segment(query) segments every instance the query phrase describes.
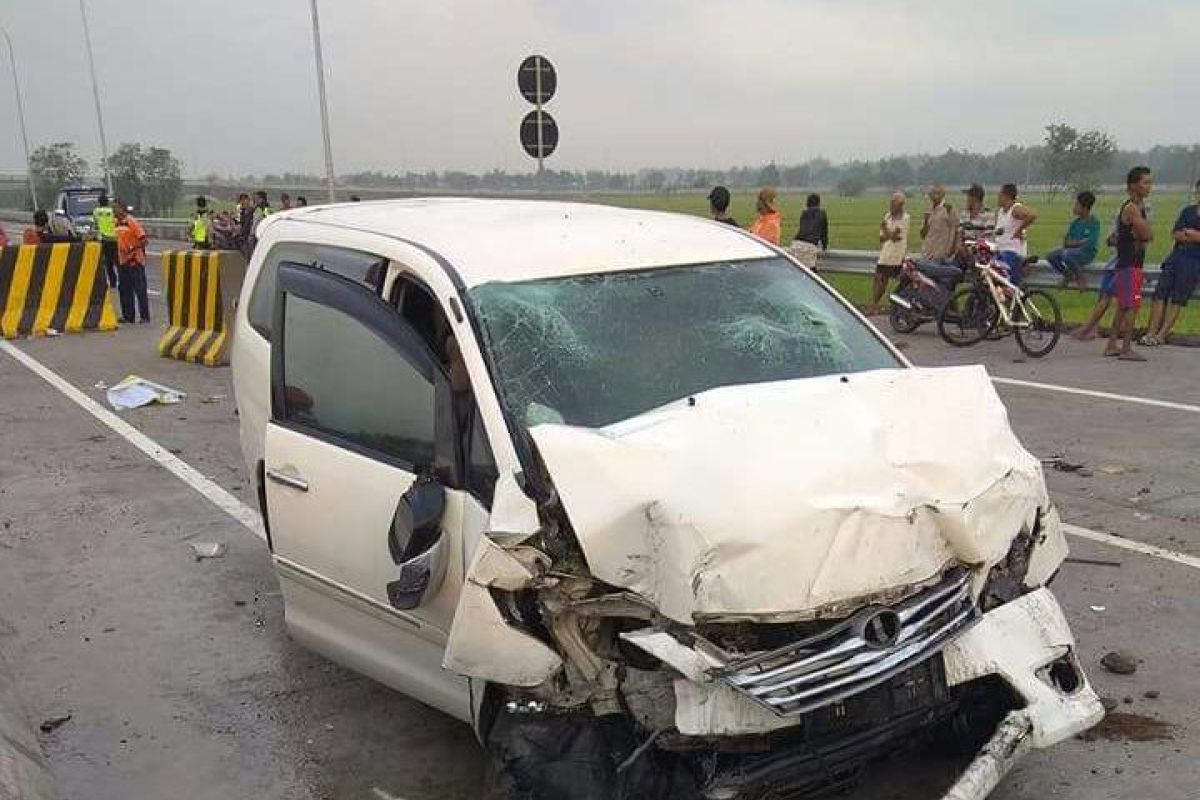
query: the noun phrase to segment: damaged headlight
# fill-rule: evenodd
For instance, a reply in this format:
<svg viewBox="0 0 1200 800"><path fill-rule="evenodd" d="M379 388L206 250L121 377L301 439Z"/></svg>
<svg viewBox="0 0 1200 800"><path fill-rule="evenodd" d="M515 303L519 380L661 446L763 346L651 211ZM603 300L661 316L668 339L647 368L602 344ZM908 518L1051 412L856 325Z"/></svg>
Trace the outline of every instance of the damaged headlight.
<svg viewBox="0 0 1200 800"><path fill-rule="evenodd" d="M1066 547L1057 511L1051 507L1040 511L1032 529L1023 528L1013 541L1006 555L991 568L979 600L980 610L987 612L1052 581L1066 554Z"/></svg>

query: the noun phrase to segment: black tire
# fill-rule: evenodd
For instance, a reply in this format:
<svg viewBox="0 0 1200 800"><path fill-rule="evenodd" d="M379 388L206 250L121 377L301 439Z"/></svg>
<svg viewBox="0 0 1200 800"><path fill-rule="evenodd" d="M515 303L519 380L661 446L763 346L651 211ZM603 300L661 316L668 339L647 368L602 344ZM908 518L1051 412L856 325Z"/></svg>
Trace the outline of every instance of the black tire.
<svg viewBox="0 0 1200 800"><path fill-rule="evenodd" d="M1040 290L1031 290L1025 294L1024 302L1017 306L1018 312L1022 318L1014 328L1014 333L1018 346L1028 357L1039 358L1046 355L1054 349L1060 337L1062 328L1062 316L1060 308L1055 298L1047 292ZM1027 314L1031 319L1023 319Z"/></svg>
<svg viewBox="0 0 1200 800"><path fill-rule="evenodd" d="M889 322L893 330L898 333L905 334L912 333L920 326L921 322L914 312L895 303L890 303L889 314Z"/></svg>
<svg viewBox="0 0 1200 800"><path fill-rule="evenodd" d="M937 328L942 339L953 346L964 347L975 344L987 336L995 327L999 318L999 313L991 297L984 288L972 285L959 287L942 309L938 317Z"/></svg>

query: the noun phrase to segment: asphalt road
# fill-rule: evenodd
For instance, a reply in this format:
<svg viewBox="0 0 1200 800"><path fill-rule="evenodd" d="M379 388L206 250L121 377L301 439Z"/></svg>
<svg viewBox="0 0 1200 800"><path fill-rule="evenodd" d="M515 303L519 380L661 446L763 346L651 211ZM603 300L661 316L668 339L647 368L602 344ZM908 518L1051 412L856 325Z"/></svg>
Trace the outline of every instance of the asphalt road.
<svg viewBox="0 0 1200 800"><path fill-rule="evenodd" d="M482 761L468 727L298 648L284 633L278 589L265 548L247 530L7 354L0 357L0 646L38 718L72 717L43 739L64 798L95 800L170 797L370 800L478 797ZM1118 700L1125 724L1107 725L1112 739L1073 740L1024 760L996 794L997 800L1195 799L1200 781L1200 622L1197 568L1090 540L1072 537L1073 556L1105 564L1068 563L1054 587L1068 612L1088 671L1101 692ZM1200 416L1198 412L1002 383L1013 424L1031 451L1084 467L1076 472L1047 468L1050 487L1068 522L1200 557ZM160 296L152 296L155 324L126 326L117 332L21 341L15 345L101 403L105 385L133 372L188 392L182 405L125 411L120 416L218 484L254 504L240 462L229 372L160 359L154 349L164 315ZM1065 342L1045 360L1017 362L1016 344L1007 339L960 351L948 349L928 328L904 339L910 358L921 364L984 362L996 376L1190 405L1200 399L1200 350L1158 348L1145 365L1100 358L1101 345ZM910 756L889 766L857 798L929 797L930 786L951 773L954 765ZM1143 659L1134 676L1110 675L1097 664L1101 654L1120 646ZM188 543L220 541L230 548L223 558L197 562ZM1163 721L1163 740L1134 741L1149 721ZM161 285L158 269L151 269L151 289Z"/></svg>

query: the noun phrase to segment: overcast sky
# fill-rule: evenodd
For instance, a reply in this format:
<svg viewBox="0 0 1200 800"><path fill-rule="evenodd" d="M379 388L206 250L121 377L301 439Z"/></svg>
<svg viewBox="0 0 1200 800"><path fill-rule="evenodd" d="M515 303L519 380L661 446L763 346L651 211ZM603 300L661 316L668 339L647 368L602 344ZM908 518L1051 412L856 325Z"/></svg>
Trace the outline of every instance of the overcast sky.
<svg viewBox="0 0 1200 800"><path fill-rule="evenodd" d="M1189 0L1004 0L992 3L831 0L320 0L336 169L340 172L363 170L532 168L517 142L517 123L528 108L515 91L515 70L524 55L541 51L559 68L559 94L549 106L563 134L551 167L612 169L798 162L819 155L836 160L957 147L988 151L1010 143L1035 143L1049 121L1107 129L1125 148L1200 141L1200 85L1197 57L1200 2ZM308 0L87 0L109 143L136 141L171 147L191 175L323 170ZM0 23L13 37L33 144L74 140L94 164L99 148L77 0L0 0ZM8 63L0 59L0 172L23 167Z"/></svg>

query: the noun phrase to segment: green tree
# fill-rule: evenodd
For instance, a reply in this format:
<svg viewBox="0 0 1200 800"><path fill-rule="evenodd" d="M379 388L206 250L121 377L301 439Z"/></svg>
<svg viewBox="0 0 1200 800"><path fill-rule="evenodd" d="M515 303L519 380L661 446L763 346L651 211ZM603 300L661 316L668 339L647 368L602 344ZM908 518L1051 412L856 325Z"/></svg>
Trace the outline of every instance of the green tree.
<svg viewBox="0 0 1200 800"><path fill-rule="evenodd" d="M1117 151L1116 141L1108 134L1099 130L1079 131L1069 125L1060 123L1046 126L1045 130L1043 162L1052 194L1061 189L1069 189L1077 191L1094 187L1097 176L1107 168Z"/></svg>
<svg viewBox="0 0 1200 800"><path fill-rule="evenodd" d="M169 149L132 143L122 143L108 160L108 166L117 198L124 203L135 208L139 213L147 216L164 215L170 212L179 199L182 191L182 179L180 165Z"/></svg>
<svg viewBox="0 0 1200 800"><path fill-rule="evenodd" d="M88 168L87 162L77 154L74 143L68 142L59 142L41 146L34 150L30 157L30 164L39 197L46 204L53 203L55 197L65 186L82 183Z"/></svg>

